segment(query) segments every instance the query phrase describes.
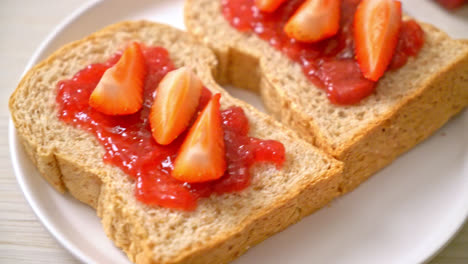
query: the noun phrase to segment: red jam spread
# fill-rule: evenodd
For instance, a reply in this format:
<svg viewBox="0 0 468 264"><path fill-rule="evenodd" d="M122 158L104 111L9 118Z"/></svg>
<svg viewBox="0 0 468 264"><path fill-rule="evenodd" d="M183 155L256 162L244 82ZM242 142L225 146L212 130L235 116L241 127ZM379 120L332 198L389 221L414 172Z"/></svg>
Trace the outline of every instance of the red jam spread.
<svg viewBox="0 0 468 264"><path fill-rule="evenodd" d="M155 90L164 75L175 68L166 49L158 47L144 47L143 51L148 71L145 82L143 108L135 114L124 116L111 116L100 113L89 106L88 102L90 95L100 80L104 72L118 61L122 54L116 54L105 63L91 64L77 73L70 79L59 82L56 100L58 104L58 117L66 123L85 130L95 135L97 139L105 149L104 162L117 166L137 181L135 194L138 200L147 204L186 210L196 209L197 199L215 194L239 191L249 186L251 180L250 167L259 162L273 162L280 168L285 160L285 150L283 145L276 141L253 138L248 136L249 128L249 123L242 109L238 107L231 107L221 111L223 124L226 153L227 169L223 177L217 180L209 182L192 184L178 181L170 176L177 153L186 135L186 131L172 143L166 146L158 145L152 137L148 116L155 96ZM211 97L211 92L204 87L200 100L199 110L203 109Z"/></svg>
<svg viewBox="0 0 468 264"><path fill-rule="evenodd" d="M319 87L326 90L329 100L335 104L354 104L371 94L377 83L364 78L355 59L352 25L355 11L360 0L342 0L341 10L340 29L335 36L316 43L302 43L288 37L283 29L285 24L303 2L304 0L288 0L272 13L261 12L255 5L255 0L222 0L222 12L231 25L242 32L253 32L293 60L301 64L304 73L310 81ZM424 43L423 31L415 21L410 20L402 23L401 31L397 48L389 69L396 69L403 66L406 62L408 57L416 55L422 47Z"/></svg>

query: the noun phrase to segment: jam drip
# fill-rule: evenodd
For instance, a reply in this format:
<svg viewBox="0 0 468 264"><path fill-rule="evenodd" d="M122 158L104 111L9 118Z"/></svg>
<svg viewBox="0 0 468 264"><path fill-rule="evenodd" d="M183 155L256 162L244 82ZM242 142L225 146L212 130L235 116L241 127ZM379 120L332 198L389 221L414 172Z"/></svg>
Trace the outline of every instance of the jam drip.
<svg viewBox="0 0 468 264"><path fill-rule="evenodd" d="M285 24L303 2L305 0L288 0L272 13L263 13L255 5L254 0L222 0L222 13L233 27L243 32L252 32L268 42L272 46L284 53L291 59L301 64L304 73L310 81L321 89L325 89L331 102L335 104L355 104L372 93L377 83L364 78L355 59L353 31L352 26L355 11L360 0L342 0L341 10L340 29L336 35L328 39L315 43L302 43L288 37L283 30ZM402 27L397 48L389 69L393 70L402 67L406 62L408 57L417 55L424 42L423 31L416 22L410 20L402 23Z"/></svg>
<svg viewBox="0 0 468 264"><path fill-rule="evenodd" d="M106 70L114 65L122 54L116 54L105 63L91 64L80 71L70 79L59 82L56 100L58 104L58 115L59 119L78 128L86 130L93 134L105 150L103 159L106 163L115 165L136 180L136 187L135 194L137 199L147 204L186 210L195 210L198 198L207 197L214 193L219 194L243 190L249 186L251 180L250 167L259 162L272 162L281 167L285 159L285 151L282 144L275 141L252 138L248 136L249 128L249 123L242 109L238 107L231 107L222 111L222 117L226 150L226 158L228 166L224 176L218 180L204 183L190 184L176 180L170 176L177 153L187 133L184 133L172 143L166 146L158 145L152 136L148 115L156 93L155 89L165 74L175 68L170 59L166 49L158 47L144 47L143 52L147 66L148 72L145 82L143 108L135 114L124 116L111 116L100 113L89 106L88 101L92 92ZM200 100L199 111L205 106L211 97L211 92L204 87Z"/></svg>

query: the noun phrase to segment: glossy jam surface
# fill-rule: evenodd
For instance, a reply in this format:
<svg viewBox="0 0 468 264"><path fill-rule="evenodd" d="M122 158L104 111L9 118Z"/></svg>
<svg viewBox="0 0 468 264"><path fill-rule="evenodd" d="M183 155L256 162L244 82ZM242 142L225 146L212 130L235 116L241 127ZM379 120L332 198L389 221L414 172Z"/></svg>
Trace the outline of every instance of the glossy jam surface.
<svg viewBox="0 0 468 264"><path fill-rule="evenodd" d="M97 139L105 149L104 162L117 166L137 181L135 193L137 199L147 204L186 210L192 210L196 208L197 200L202 197L208 197L213 193L220 194L228 192L239 191L249 186L251 179L249 168L257 162L272 162L281 167L285 159L285 151L282 144L275 141L252 138L247 135L249 130L249 123L242 109L237 106L222 110L222 117L226 150L226 156L228 167L223 177L218 180L206 183L190 184L178 181L170 176L177 153L186 135L185 133L168 146L158 145L152 137L148 116L156 93L155 89L165 74L174 69L168 53L164 48L154 47L144 47L143 51L148 71L145 82L144 95L144 104L142 110L134 114L125 116L109 116L96 111L88 105L89 96L96 86L104 72L118 61L120 54L116 54L105 63L89 65L77 73L72 79L60 81L57 89L58 117L63 121L76 127L86 130L95 135ZM204 88L200 100L199 111L206 105L211 96L210 91Z"/></svg>
<svg viewBox="0 0 468 264"><path fill-rule="evenodd" d="M288 0L272 13L261 12L255 5L253 0L222 0L223 15L230 22L232 26L243 32L253 32L293 60L301 64L304 73L310 81L319 87L326 90L329 100L335 104L354 104L371 94L375 90L376 83L364 78L355 59L353 34L352 27L355 10L361 0L342 0L340 30L334 37L312 44L298 42L285 34L283 29L285 24L303 2L305 0ZM412 21L403 22L397 50L389 69L397 69L405 64L408 57L416 55L423 45L424 41L423 31L416 22Z"/></svg>

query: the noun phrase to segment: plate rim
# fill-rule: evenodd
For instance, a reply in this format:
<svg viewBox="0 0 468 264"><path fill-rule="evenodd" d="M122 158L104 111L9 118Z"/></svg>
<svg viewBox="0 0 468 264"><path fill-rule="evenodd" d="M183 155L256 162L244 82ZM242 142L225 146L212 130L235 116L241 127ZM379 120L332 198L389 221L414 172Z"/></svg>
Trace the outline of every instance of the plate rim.
<svg viewBox="0 0 468 264"><path fill-rule="evenodd" d="M12 120L11 116L9 116L8 123L8 131L9 151L15 177L26 200L36 216L42 224L55 240L78 260L85 263L94 263L96 262L83 251L68 240L47 218L39 208L37 202L32 196L31 192L29 192L24 179L29 176L23 170L22 162L18 157L18 148L23 148L18 136L17 131ZM31 57L28 61L21 75L20 79L36 64L41 56L53 40L59 35L72 23L77 20L89 10L92 9L104 0L87 0L58 23L47 35L36 49ZM468 203L465 207L464 216L458 220L456 224L446 229L445 236L439 236L439 243L433 242L431 250L425 250L426 254L421 254L418 256L421 263L428 263L442 251L456 236L468 221Z"/></svg>
<svg viewBox="0 0 468 264"><path fill-rule="evenodd" d="M57 242L78 260L84 263L95 263L92 259L64 237L51 222L49 222L43 212L38 207L37 202L27 190L26 184L24 180L25 174L22 167L21 162L18 158L18 154L17 147L23 147L19 140L13 121L10 114L8 121L8 139L10 156L14 174L23 195L36 216L47 230ZM103 0L87 0L58 23L47 35L40 43L27 63L21 75L20 80L24 77L27 72L38 62L39 58L53 39L58 35L70 24L75 21L87 11L96 6L96 5Z"/></svg>

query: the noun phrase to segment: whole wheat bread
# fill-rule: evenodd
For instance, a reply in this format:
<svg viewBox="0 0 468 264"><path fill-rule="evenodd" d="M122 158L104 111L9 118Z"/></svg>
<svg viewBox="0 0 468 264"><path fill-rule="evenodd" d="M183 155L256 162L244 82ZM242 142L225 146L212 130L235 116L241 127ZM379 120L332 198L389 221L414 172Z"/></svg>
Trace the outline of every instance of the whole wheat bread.
<svg viewBox="0 0 468 264"><path fill-rule="evenodd" d="M300 65L292 61L253 33L242 33L233 28L221 13L221 0L187 0L185 4L185 23L189 32L213 49L219 60L218 79L219 83L229 83L259 92L268 111L285 124L296 130L301 136L344 163L343 181L339 190L346 192L352 190L371 175L391 162L398 156L429 136L456 114L468 105L468 41L451 39L443 32L428 24L420 23L425 33L425 44L417 57L409 59L405 66L395 71L387 72L379 82L374 93L358 104L349 106L337 106L330 103L324 91L315 87L304 75Z"/></svg>
<svg viewBox="0 0 468 264"><path fill-rule="evenodd" d="M131 261L138 263L224 263L234 259L254 245L328 203L338 195L338 186L341 181L342 164L298 138L296 134L266 115L259 112L252 107L230 96L216 84L212 76L218 67L214 54L208 49L199 44L187 34L168 26L144 21L136 22L123 22L106 28L82 40L68 44L34 67L25 75L10 99L10 109L15 126L27 152L43 176L59 191L69 191L73 196L95 208L107 235L119 247L125 251ZM148 206L137 201L134 196L134 182L118 168L102 162L104 150L93 136L84 131L65 124L58 119L55 101L57 81L71 77L88 64L104 61L131 41L138 41L148 45L166 47L176 66L190 65L208 89L222 94L222 109L235 104L243 108L250 122L251 136L278 140L284 144L286 151L286 163L280 171L272 165L265 164L254 167L252 185L244 191L201 199L195 212L187 212Z"/></svg>

